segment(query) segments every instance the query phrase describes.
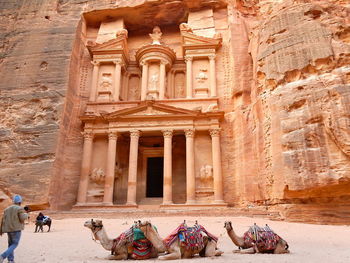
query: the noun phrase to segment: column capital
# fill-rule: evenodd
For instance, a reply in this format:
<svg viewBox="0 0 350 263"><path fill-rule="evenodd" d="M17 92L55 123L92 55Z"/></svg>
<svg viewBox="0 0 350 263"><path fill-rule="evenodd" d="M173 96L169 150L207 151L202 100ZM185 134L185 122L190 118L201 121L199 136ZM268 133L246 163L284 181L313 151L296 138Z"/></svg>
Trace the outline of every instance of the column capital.
<svg viewBox="0 0 350 263"><path fill-rule="evenodd" d="M171 138L173 135L173 130L171 129L164 129L166 130L162 130L163 136L166 138Z"/></svg>
<svg viewBox="0 0 350 263"><path fill-rule="evenodd" d="M141 132L138 130L130 130L130 137L138 137L136 138L140 137Z"/></svg>
<svg viewBox="0 0 350 263"><path fill-rule="evenodd" d="M215 54L210 54L212 55L208 55L209 60L215 60L216 56Z"/></svg>
<svg viewBox="0 0 350 263"><path fill-rule="evenodd" d="M185 132L186 139L188 137L189 138L193 138L195 134L195 129L186 129L184 130Z"/></svg>
<svg viewBox="0 0 350 263"><path fill-rule="evenodd" d="M122 66L124 64L122 60L123 59L115 59L114 61L113 59L113 63L116 65L118 65Z"/></svg>
<svg viewBox="0 0 350 263"><path fill-rule="evenodd" d="M94 133L91 131L83 131L81 134L83 135L84 139L88 139L92 140L94 137Z"/></svg>
<svg viewBox="0 0 350 263"><path fill-rule="evenodd" d="M211 137L219 137L220 136L220 132L221 128L212 128L214 129L209 129L209 134L210 132Z"/></svg>
<svg viewBox="0 0 350 263"><path fill-rule="evenodd" d="M113 139L116 140L117 140L118 136L118 133L114 131L110 131L109 130L108 135L109 140Z"/></svg>
<svg viewBox="0 0 350 263"><path fill-rule="evenodd" d="M161 65L165 65L169 63L165 60L161 59L160 62Z"/></svg>
<svg viewBox="0 0 350 263"><path fill-rule="evenodd" d="M188 55L184 56L184 58L186 62L191 61L193 61L193 56L189 56Z"/></svg>
<svg viewBox="0 0 350 263"><path fill-rule="evenodd" d="M100 64L100 62L98 61L91 61L91 64L94 66L99 66Z"/></svg>
<svg viewBox="0 0 350 263"><path fill-rule="evenodd" d="M148 65L148 62L144 60L143 59L140 63L141 66L145 66Z"/></svg>

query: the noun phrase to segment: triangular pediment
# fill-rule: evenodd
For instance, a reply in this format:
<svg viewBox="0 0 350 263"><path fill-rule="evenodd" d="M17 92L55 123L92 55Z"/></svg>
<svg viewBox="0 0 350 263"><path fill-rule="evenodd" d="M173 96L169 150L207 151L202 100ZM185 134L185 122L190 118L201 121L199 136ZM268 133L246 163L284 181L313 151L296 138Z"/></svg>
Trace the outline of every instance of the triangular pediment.
<svg viewBox="0 0 350 263"><path fill-rule="evenodd" d="M124 36L120 36L116 38L103 43L96 43L91 45L87 45L87 47L92 57L94 55L105 54L127 54L128 52L127 42L125 37Z"/></svg>
<svg viewBox="0 0 350 263"><path fill-rule="evenodd" d="M115 119L129 119L140 118L144 119L151 118L162 118L166 117L170 118L179 117L195 117L200 113L197 111L189 110L181 108L174 107L166 105L152 101L144 101L146 102L141 102L139 106L129 108L117 111L103 115L104 119L110 120Z"/></svg>
<svg viewBox="0 0 350 263"><path fill-rule="evenodd" d="M218 48L221 44L222 38L210 38L202 36L196 35L194 33L186 32L181 32L182 38L182 46L183 44L184 48L189 47L196 47L215 48L215 49Z"/></svg>

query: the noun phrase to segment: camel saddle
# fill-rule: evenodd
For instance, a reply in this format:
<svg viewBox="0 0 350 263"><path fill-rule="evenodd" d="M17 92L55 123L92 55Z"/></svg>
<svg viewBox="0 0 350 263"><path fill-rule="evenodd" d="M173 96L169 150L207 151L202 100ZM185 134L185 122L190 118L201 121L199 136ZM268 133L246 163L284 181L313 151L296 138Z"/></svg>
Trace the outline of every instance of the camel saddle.
<svg viewBox="0 0 350 263"><path fill-rule="evenodd" d="M281 238L280 236L273 232L267 224L265 227L260 227L255 224L254 225L250 227L248 231L244 233L244 245L242 248L244 249L256 246L260 253L266 253L273 252L274 248L275 250L277 246L277 244Z"/></svg>
<svg viewBox="0 0 350 263"><path fill-rule="evenodd" d="M204 227L198 224L196 224L192 227L188 227L187 225L183 223L183 224L179 225L169 236L165 238L164 243L167 247L170 247L173 242L178 238L179 238L181 247L182 246L189 250L200 250L204 248L203 234L201 233L204 233L210 238L216 241L217 243L218 238L212 234L207 231Z"/></svg>

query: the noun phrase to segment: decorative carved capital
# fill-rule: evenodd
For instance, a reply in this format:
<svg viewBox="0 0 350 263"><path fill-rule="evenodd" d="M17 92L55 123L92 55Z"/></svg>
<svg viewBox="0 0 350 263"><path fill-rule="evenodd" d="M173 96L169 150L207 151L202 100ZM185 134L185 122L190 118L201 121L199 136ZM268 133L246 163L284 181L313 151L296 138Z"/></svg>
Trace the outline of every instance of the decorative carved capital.
<svg viewBox="0 0 350 263"><path fill-rule="evenodd" d="M91 131L85 131L83 132L82 133L82 134L84 138L84 140L92 140L94 137L94 133Z"/></svg>
<svg viewBox="0 0 350 263"><path fill-rule="evenodd" d="M185 56L184 58L186 62L188 62L193 61L193 57L191 56Z"/></svg>
<svg viewBox="0 0 350 263"><path fill-rule="evenodd" d="M220 135L220 130L222 129L218 128L213 128L215 129L210 129L209 132L212 138L213 137L219 137Z"/></svg>
<svg viewBox="0 0 350 263"><path fill-rule="evenodd" d="M167 130L162 130L162 131L164 138L171 138L173 135L173 130L171 129L165 129Z"/></svg>
<svg viewBox="0 0 350 263"><path fill-rule="evenodd" d="M148 64L148 62L144 60L143 59L140 63L141 66L147 66Z"/></svg>
<svg viewBox="0 0 350 263"><path fill-rule="evenodd" d="M160 60L160 64L166 66L164 65L168 64L168 62L164 60Z"/></svg>
<svg viewBox="0 0 350 263"><path fill-rule="evenodd" d="M215 60L216 56L215 54L210 54L212 55L208 55L209 60Z"/></svg>
<svg viewBox="0 0 350 263"><path fill-rule="evenodd" d="M108 131L108 136L109 140L117 140L118 136L117 132L114 132L110 131L109 133Z"/></svg>
<svg viewBox="0 0 350 263"><path fill-rule="evenodd" d="M184 130L185 132L185 136L188 138L193 138L195 133L195 129L186 129Z"/></svg>
<svg viewBox="0 0 350 263"><path fill-rule="evenodd" d="M186 23L181 23L179 27L180 29L180 31L191 33L193 33L192 28Z"/></svg>
<svg viewBox="0 0 350 263"><path fill-rule="evenodd" d="M126 29L122 29L118 31L117 30L116 37L121 37L128 38L128 31Z"/></svg>
<svg viewBox="0 0 350 263"><path fill-rule="evenodd" d="M119 65L122 66L123 65L123 61L120 59L115 59L117 60L113 60L113 62L115 65Z"/></svg>
<svg viewBox="0 0 350 263"><path fill-rule="evenodd" d="M100 64L100 62L98 61L91 61L91 64L94 66L99 66Z"/></svg>
<svg viewBox="0 0 350 263"><path fill-rule="evenodd" d="M131 130L130 133L130 137L132 137L139 138L141 133L140 132L139 130Z"/></svg>

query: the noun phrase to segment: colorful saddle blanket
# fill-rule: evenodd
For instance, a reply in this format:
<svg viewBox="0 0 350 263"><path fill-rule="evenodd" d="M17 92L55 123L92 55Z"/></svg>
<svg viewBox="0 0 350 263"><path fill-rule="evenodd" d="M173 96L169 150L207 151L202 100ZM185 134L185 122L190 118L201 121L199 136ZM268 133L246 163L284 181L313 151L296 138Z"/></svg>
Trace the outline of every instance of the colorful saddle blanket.
<svg viewBox="0 0 350 263"><path fill-rule="evenodd" d="M188 227L184 224L182 224L174 230L169 236L164 239L164 244L168 247L170 247L173 242L178 238L179 238L181 246L186 247L186 249L196 250L200 250L204 248L203 234L201 233L204 233L209 237L215 241L217 242L218 238L207 231L206 230L203 226L197 224L192 227Z"/></svg>
<svg viewBox="0 0 350 263"><path fill-rule="evenodd" d="M141 239L133 241L133 247L132 258L135 259L141 260L143 259L147 259L151 257L151 255L153 247L152 243L147 239Z"/></svg>
<svg viewBox="0 0 350 263"><path fill-rule="evenodd" d="M129 242L127 243L132 243L132 247L130 253L132 258L141 260L142 259L147 259L151 257L151 255L153 247L152 243L147 239L145 237L143 233L140 229L132 227L122 233L115 239L114 238L113 246L111 252L113 256L114 252L114 249L118 246L120 242L125 241Z"/></svg>
<svg viewBox="0 0 350 263"><path fill-rule="evenodd" d="M252 225L249 229L244 235L244 247L242 248L249 248L254 246L255 245L259 251L260 252L264 253L268 252L272 252L277 246L277 244L281 238L280 236L273 232L267 224L265 227L260 227L256 225Z"/></svg>

